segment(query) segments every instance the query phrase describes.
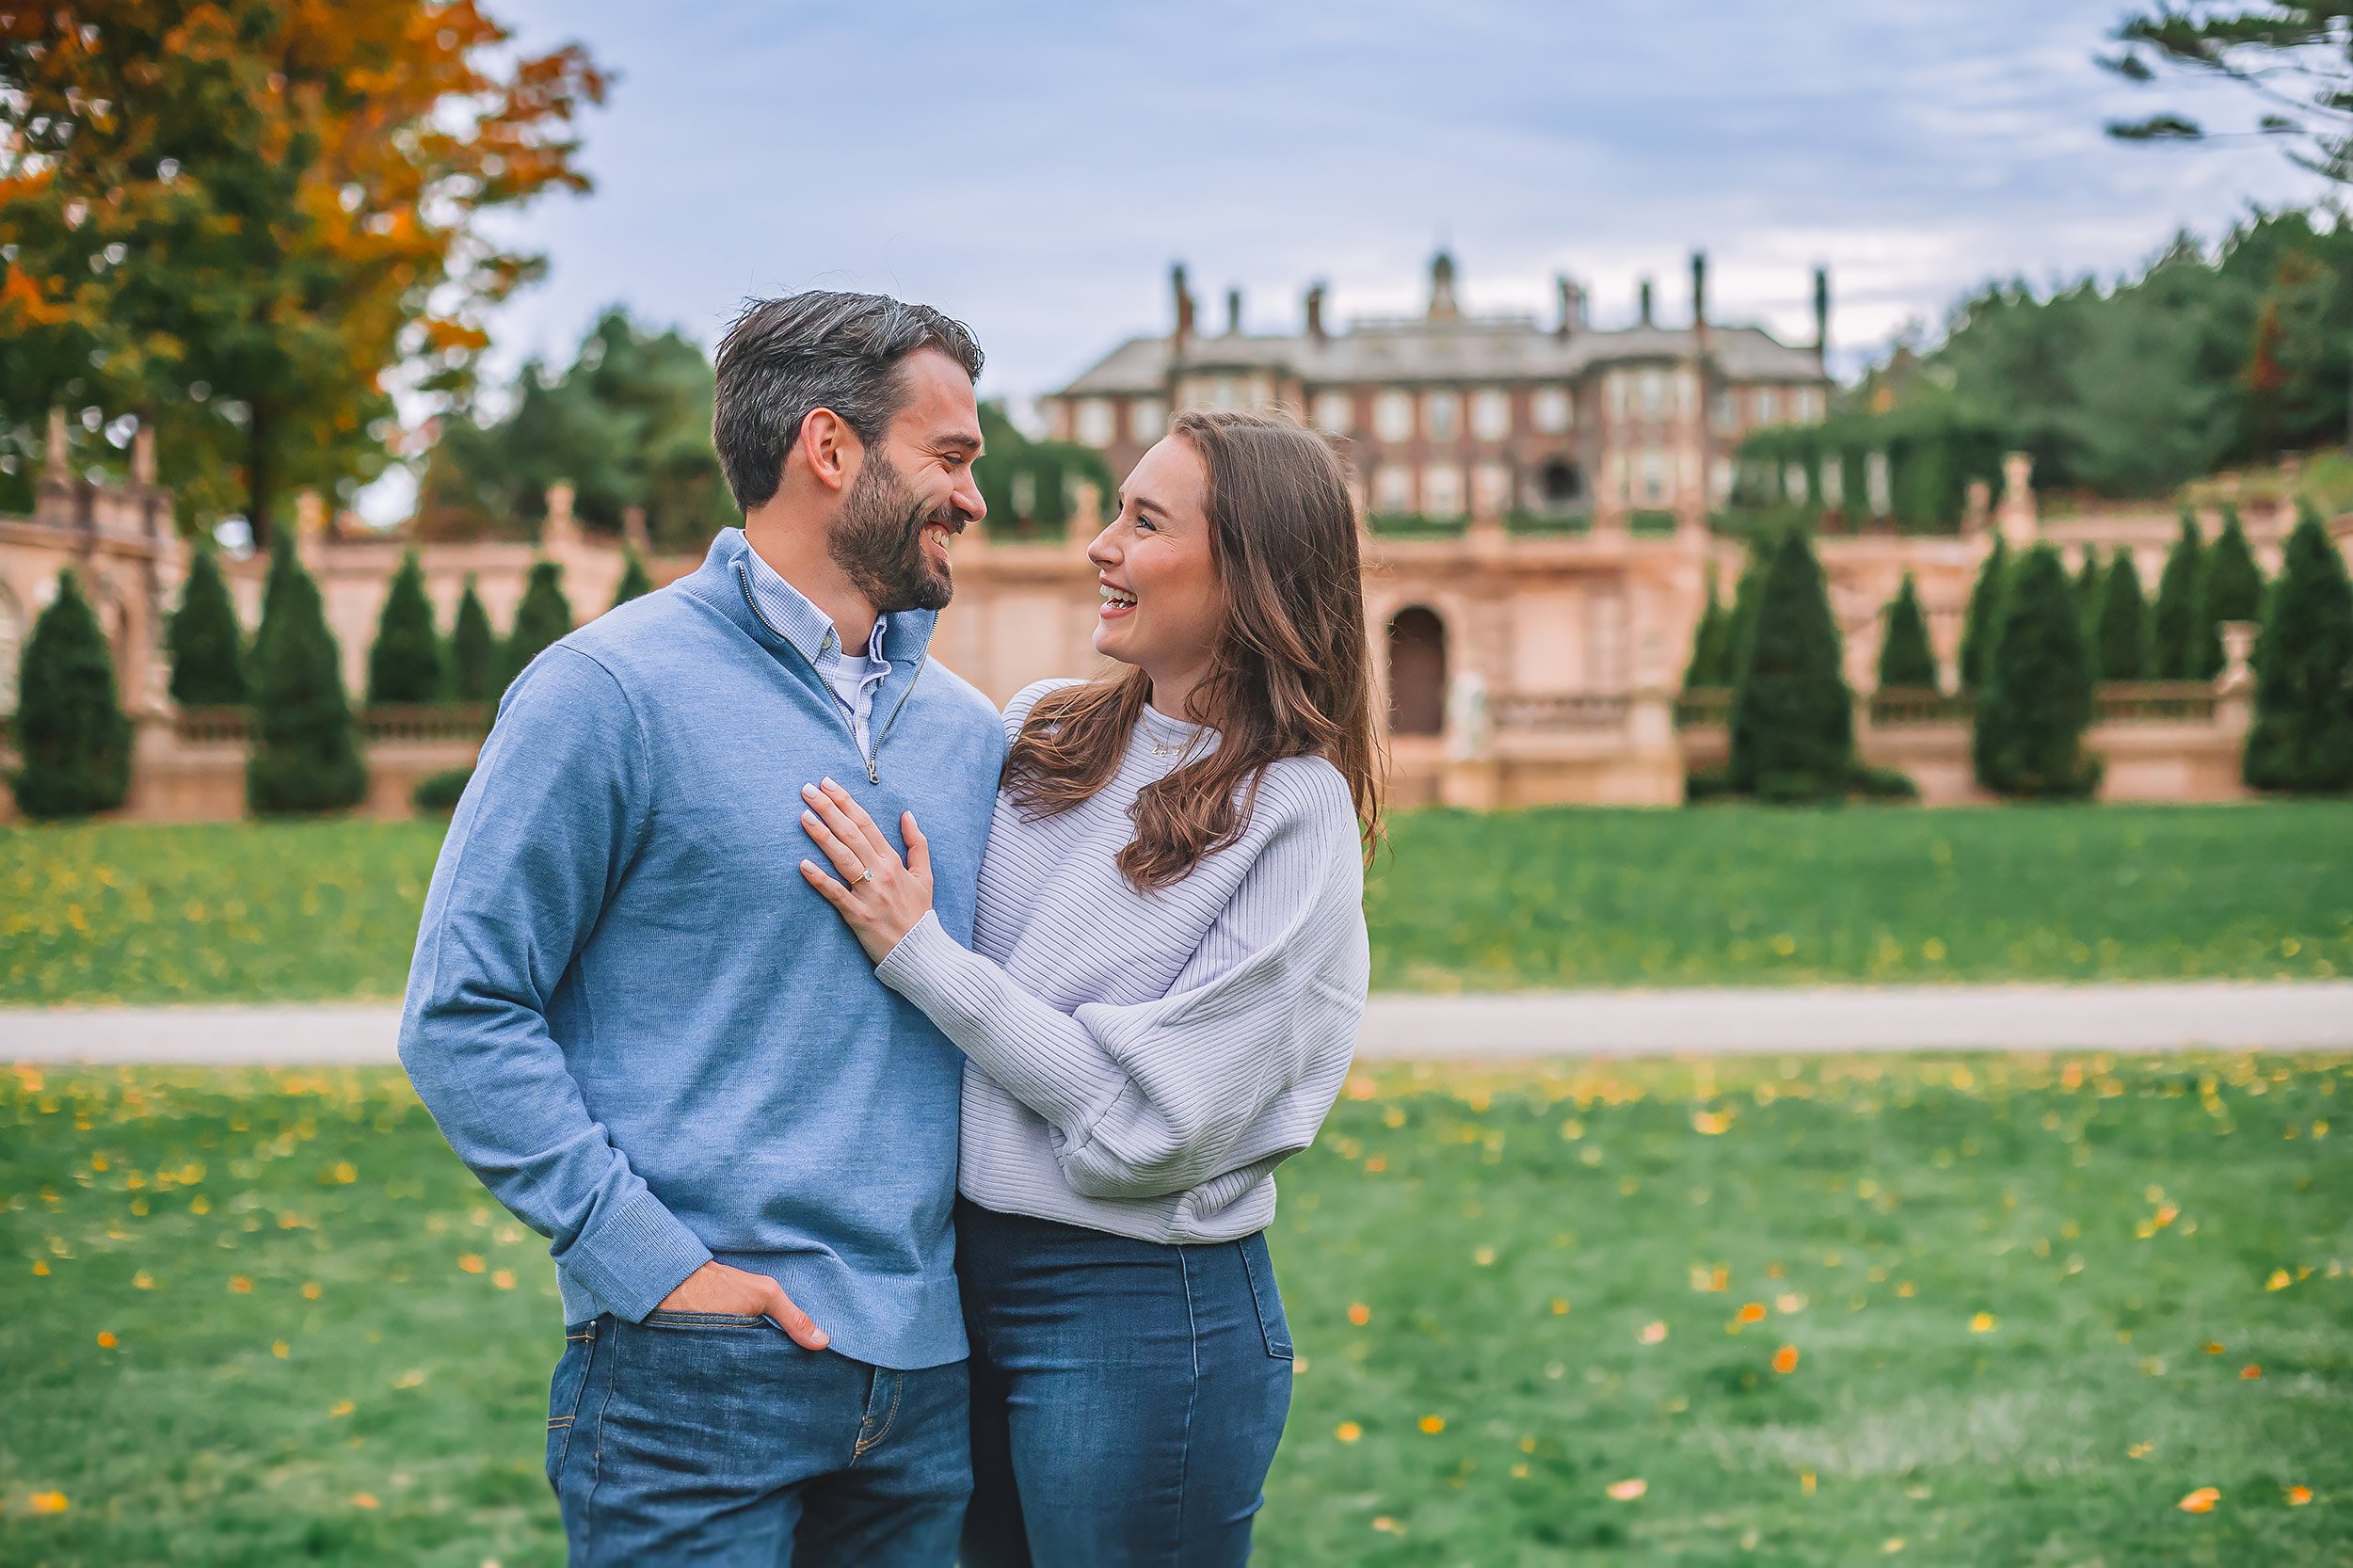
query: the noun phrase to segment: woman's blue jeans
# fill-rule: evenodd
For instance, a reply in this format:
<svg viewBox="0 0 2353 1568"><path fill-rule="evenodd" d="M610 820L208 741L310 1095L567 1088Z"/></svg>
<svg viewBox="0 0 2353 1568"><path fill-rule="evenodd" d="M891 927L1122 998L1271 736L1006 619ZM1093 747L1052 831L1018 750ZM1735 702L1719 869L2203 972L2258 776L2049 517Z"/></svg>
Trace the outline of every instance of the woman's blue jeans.
<svg viewBox="0 0 2353 1568"><path fill-rule="evenodd" d="M1248 1560L1252 1524L1289 1410L1293 1352L1263 1236L1220 1244L1161 1245L959 1203L956 1260L969 1340L973 1488L959 1561L966 1568L1225 1568Z"/></svg>

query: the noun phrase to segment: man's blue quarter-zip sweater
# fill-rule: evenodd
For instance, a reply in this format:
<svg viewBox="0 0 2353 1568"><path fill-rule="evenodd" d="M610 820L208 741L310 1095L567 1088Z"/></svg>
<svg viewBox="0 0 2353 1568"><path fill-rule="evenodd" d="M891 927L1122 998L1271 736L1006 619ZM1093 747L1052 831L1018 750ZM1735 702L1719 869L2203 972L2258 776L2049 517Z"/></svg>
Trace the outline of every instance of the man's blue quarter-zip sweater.
<svg viewBox="0 0 2353 1568"><path fill-rule="evenodd" d="M937 916L959 941L969 941L977 877L1004 749L1000 722L979 692L924 657L935 616L919 611L892 615L889 672L874 699L871 766L843 711L805 656L756 613L746 587L744 536L727 529L694 575L604 615L546 650L510 687L444 843L426 901L401 1026L400 1054L420 1095L457 1153L504 1204L552 1240L568 1322L609 1312L636 1321L708 1257L773 1275L849 1357L902 1370L953 1361L966 1353L951 1253L962 1058L918 1009L882 986L842 921L802 879L801 785L828 775L851 790L895 841L901 811L913 809L932 841Z"/></svg>

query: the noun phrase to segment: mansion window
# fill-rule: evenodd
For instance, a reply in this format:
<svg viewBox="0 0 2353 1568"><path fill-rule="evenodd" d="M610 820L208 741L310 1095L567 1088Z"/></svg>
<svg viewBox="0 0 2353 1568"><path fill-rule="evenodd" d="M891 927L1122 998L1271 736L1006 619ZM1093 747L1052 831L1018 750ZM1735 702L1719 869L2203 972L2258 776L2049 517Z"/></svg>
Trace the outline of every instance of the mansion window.
<svg viewBox="0 0 2353 1568"><path fill-rule="evenodd" d="M1098 398L1080 400L1076 408L1076 440L1080 443L1099 449L1108 446L1114 438L1114 412L1111 402Z"/></svg>
<svg viewBox="0 0 2353 1568"><path fill-rule="evenodd" d="M1461 467L1449 464L1431 465L1424 470L1422 483L1423 510L1429 516L1442 518L1459 517L1465 513L1464 472Z"/></svg>
<svg viewBox="0 0 2353 1568"><path fill-rule="evenodd" d="M1489 461L1476 465L1472 476L1472 509L1482 516L1494 516L1509 509L1512 488L1511 472L1503 463Z"/></svg>
<svg viewBox="0 0 2353 1568"><path fill-rule="evenodd" d="M1376 471L1374 511L1381 514L1396 515L1411 513L1414 508L1413 478L1411 469L1400 464L1385 464Z"/></svg>
<svg viewBox="0 0 2353 1568"><path fill-rule="evenodd" d="M1627 412L1627 373L1613 371L1607 376L1604 382L1605 403L1609 418L1613 422L1624 421Z"/></svg>
<svg viewBox="0 0 2353 1568"><path fill-rule="evenodd" d="M1472 401L1471 421L1473 436L1482 441L1503 440L1511 432L1511 406L1509 393L1499 389L1485 389L1475 393Z"/></svg>
<svg viewBox="0 0 2353 1568"><path fill-rule="evenodd" d="M1698 399L1698 385L1696 376L1692 370L1686 368L1676 372L1674 382L1674 413L1679 418L1689 418L1696 409Z"/></svg>
<svg viewBox="0 0 2353 1568"><path fill-rule="evenodd" d="M1401 390L1390 389L1380 393L1375 405L1375 429L1381 440L1389 442L1401 442L1411 439L1413 432L1414 413L1412 393Z"/></svg>
<svg viewBox="0 0 2353 1568"><path fill-rule="evenodd" d="M1710 425L1717 433L1731 434L1738 429L1738 403L1737 394L1728 390L1719 390L1710 400Z"/></svg>
<svg viewBox="0 0 2353 1568"><path fill-rule="evenodd" d="M1165 433L1168 416L1165 405L1158 398L1144 398L1133 401L1128 408L1129 438L1139 443L1154 443Z"/></svg>
<svg viewBox="0 0 2353 1568"><path fill-rule="evenodd" d="M1776 389L1766 387L1755 390L1753 396L1755 422L1758 425L1770 425L1778 423L1781 417Z"/></svg>
<svg viewBox="0 0 2353 1568"><path fill-rule="evenodd" d="M1668 472L1667 455L1658 449L1651 448L1642 450L1640 462L1640 498L1645 504L1657 504L1665 501L1667 493Z"/></svg>
<svg viewBox="0 0 2353 1568"><path fill-rule="evenodd" d="M1640 373L1639 391L1641 415L1645 419L1657 419L1664 415L1666 403L1666 386L1664 374L1657 369L1646 369Z"/></svg>
<svg viewBox="0 0 2353 1568"><path fill-rule="evenodd" d="M1533 395L1531 410L1533 424L1538 431L1547 434L1559 434L1570 429L1573 416L1573 406L1569 390L1563 387L1547 387L1538 389Z"/></svg>
<svg viewBox="0 0 2353 1568"><path fill-rule="evenodd" d="M1733 460L1727 456L1718 456L1712 461L1709 490L1711 503L1720 505L1728 501L1733 488L1735 471Z"/></svg>
<svg viewBox="0 0 2353 1568"><path fill-rule="evenodd" d="M1312 419L1318 426L1333 436L1345 436L1350 433L1353 423L1353 398L1346 391L1326 391L1317 394L1313 402Z"/></svg>
<svg viewBox="0 0 2353 1568"><path fill-rule="evenodd" d="M1792 393L1792 420L1798 423L1813 423L1819 418L1818 391L1811 387L1794 390Z"/></svg>
<svg viewBox="0 0 2353 1568"><path fill-rule="evenodd" d="M1435 390L1424 394L1424 426L1427 437L1433 441L1451 442L1459 438L1461 424L1461 401L1459 393L1450 390Z"/></svg>

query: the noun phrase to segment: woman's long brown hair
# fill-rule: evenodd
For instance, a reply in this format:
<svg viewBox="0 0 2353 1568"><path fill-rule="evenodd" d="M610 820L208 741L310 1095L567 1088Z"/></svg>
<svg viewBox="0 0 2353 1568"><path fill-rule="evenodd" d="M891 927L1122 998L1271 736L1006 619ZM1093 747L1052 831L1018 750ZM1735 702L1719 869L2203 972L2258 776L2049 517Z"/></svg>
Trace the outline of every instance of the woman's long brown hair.
<svg viewBox="0 0 2353 1568"><path fill-rule="evenodd" d="M1218 745L1142 789L1130 812L1136 834L1116 863L1139 892L1164 888L1183 878L1202 857L1235 841L1247 827L1265 767L1284 758L1317 755L1330 761L1346 779L1366 845L1377 837L1380 805L1370 707L1370 673L1356 526L1344 472L1324 440L1286 416L1188 409L1175 418L1170 434L1191 444L1209 471L1207 508L1213 562L1227 613L1209 672L1189 698L1185 718L1219 731ZM1002 782L1018 807L1033 816L1050 816L1091 798L1114 776L1147 702L1151 683L1141 668L1129 668L1041 696L1009 751Z"/></svg>

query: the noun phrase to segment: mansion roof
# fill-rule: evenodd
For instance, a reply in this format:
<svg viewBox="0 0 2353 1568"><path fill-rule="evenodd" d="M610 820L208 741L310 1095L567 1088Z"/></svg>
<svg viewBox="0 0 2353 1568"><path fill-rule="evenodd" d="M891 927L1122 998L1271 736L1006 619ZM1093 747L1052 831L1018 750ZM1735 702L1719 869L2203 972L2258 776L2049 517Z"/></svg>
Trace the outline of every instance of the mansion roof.
<svg viewBox="0 0 2353 1568"><path fill-rule="evenodd" d="M1564 334L1525 316L1457 317L1357 321L1345 331L1323 335L1196 335L1188 339L1182 364L1186 371L1264 369L1314 385L1385 380L1415 381L1574 379L1607 362L1693 359L1696 349L1694 329L1643 325L1607 330L1579 325ZM1706 332L1709 359L1721 375L1735 380L1821 381L1824 376L1813 347L1785 345L1759 327L1709 325ZM1060 397L1151 393L1164 391L1173 369L1174 339L1158 336L1130 338L1052 395Z"/></svg>

